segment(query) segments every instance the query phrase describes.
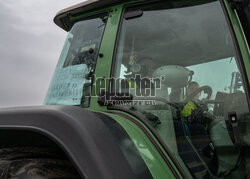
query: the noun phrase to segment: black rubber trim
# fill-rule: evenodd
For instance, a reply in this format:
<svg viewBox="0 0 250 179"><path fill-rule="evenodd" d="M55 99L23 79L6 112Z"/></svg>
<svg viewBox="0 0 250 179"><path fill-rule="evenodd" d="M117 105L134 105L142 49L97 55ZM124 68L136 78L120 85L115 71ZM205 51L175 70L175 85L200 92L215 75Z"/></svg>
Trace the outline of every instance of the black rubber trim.
<svg viewBox="0 0 250 179"><path fill-rule="evenodd" d="M236 55L236 62L238 66L241 73L242 79L243 79L244 89L245 91L248 104L248 108L250 112L250 83L249 85L247 75L243 60L240 50L240 49L236 35L233 29L233 27L229 17L229 15L226 8L223 0L219 0L220 3L224 14L227 22L228 24L229 29L231 33L231 35L235 49Z"/></svg>
<svg viewBox="0 0 250 179"><path fill-rule="evenodd" d="M132 115L141 121L150 131L156 138L170 158L180 173L183 178L188 178L187 176L178 162L174 157L171 152L166 145L161 139L161 138L158 134L153 128L153 127L148 124L144 119L137 114L132 111L125 108L120 107L116 106L108 106L108 109L111 110L118 110ZM169 162L169 161L158 145L152 137L142 125L134 119L125 114L124 114L117 112L108 112L110 113L118 115L127 119L136 124L147 136L152 143L163 158L176 178L180 178L173 167Z"/></svg>
<svg viewBox="0 0 250 179"><path fill-rule="evenodd" d="M106 123L101 120L99 116L92 112L78 107L70 106L42 106L40 107L8 108L4 109L0 109L0 129L15 129L27 131L33 131L46 136L57 144L66 154L79 173L82 178L91 179L126 179L130 178L132 179L136 178L126 158L125 158L121 149Z"/></svg>

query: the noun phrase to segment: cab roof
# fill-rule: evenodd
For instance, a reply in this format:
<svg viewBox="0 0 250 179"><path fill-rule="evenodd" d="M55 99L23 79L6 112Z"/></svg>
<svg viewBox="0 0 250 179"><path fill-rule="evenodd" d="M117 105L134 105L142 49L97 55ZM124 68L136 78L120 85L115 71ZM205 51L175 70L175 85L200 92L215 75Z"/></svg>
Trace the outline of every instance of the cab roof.
<svg viewBox="0 0 250 179"><path fill-rule="evenodd" d="M69 18L69 15L76 15L80 13L88 12L89 11L94 10L118 3L129 1L131 0L88 0L83 2L67 8L62 10L58 12L54 18L54 21L56 25L67 31L69 31L72 25Z"/></svg>

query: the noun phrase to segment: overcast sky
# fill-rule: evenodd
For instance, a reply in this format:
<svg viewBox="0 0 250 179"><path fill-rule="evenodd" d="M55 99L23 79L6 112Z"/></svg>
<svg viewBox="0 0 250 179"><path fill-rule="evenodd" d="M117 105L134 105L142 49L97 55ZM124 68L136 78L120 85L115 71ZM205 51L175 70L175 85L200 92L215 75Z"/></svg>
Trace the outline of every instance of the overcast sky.
<svg viewBox="0 0 250 179"><path fill-rule="evenodd" d="M56 13L60 10L84 1L82 0L1 0L0 3L0 80L0 107L2 107L36 105L42 104L56 65L66 37L67 33L53 23L53 19Z"/></svg>

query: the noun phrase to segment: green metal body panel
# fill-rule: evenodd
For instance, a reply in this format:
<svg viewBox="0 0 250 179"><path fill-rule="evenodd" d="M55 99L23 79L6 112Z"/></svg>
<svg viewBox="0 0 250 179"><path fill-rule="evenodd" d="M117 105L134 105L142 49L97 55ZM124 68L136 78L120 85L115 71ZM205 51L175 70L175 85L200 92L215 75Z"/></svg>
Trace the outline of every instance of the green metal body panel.
<svg viewBox="0 0 250 179"><path fill-rule="evenodd" d="M103 53L103 57L98 57L97 62L96 68L95 72L96 78L103 78L103 82L107 81L105 79L110 77L111 70L115 44L119 26L119 24L122 12L122 5L118 5L120 6L115 6L110 9L111 11L109 14L109 16L104 33L99 53ZM100 106L97 102L97 97L91 97L90 109L93 109L102 111L106 109L106 107L100 107ZM96 91L92 91L92 94L95 94L100 89L96 89ZM107 91L110 89L105 89L103 90Z"/></svg>
<svg viewBox="0 0 250 179"><path fill-rule="evenodd" d="M71 17L72 21L77 19L82 18L98 13L109 11L109 17L101 44L100 51L104 56L102 58L98 57L97 61L96 70L95 74L97 78L103 78L103 81L111 76L111 71L116 40L123 8L124 6L145 1L146 0L140 0L136 1L126 2L116 6L112 6L107 8L74 17ZM237 16L230 6L228 0L224 0L225 7L227 12L235 34L239 47L243 61L245 70L247 75L248 83L250 85L250 59L249 50L244 37L244 32L243 32ZM97 109L101 111L106 110L106 107L101 107L97 102L97 97L91 97L90 109L97 110ZM95 90L91 92L95 95ZM109 91L109 89L104 89L105 91ZM97 88L96 91L100 91Z"/></svg>
<svg viewBox="0 0 250 179"><path fill-rule="evenodd" d="M154 178L175 178L171 170L162 157L156 149L155 147L146 135L137 125L132 122L128 120L123 119L125 118L113 114L107 113L104 114L108 115L117 121L126 131L133 141L140 154L145 162L151 173ZM168 158L172 165L173 166L174 166L170 160L169 158ZM175 171L178 172L178 169L177 171L175 167ZM179 173L179 177L181 178L181 176Z"/></svg>
<svg viewBox="0 0 250 179"><path fill-rule="evenodd" d="M140 120L134 116L125 112L124 112L117 110L112 110L112 112L115 112L120 114L125 115L133 119L144 128L144 133L140 133L148 140L148 137L144 134L147 133L154 141L154 142L159 148L161 152L165 157L176 172L180 178L183 178L178 169L173 162L169 155L164 148L160 143L156 137L146 125ZM131 133L129 128L130 128L132 124L133 126L142 132L142 130L134 123L129 120L124 118L117 115L113 115L109 113L104 113L114 118L117 122L121 124L128 133L132 139L135 134L129 134ZM189 178L193 178L192 177L190 173L186 167L184 163L183 162L183 166L180 166L184 172L185 173L185 177ZM160 157L162 161L162 157L163 156L159 155L159 151L155 150L152 151L154 151L153 153L155 157ZM161 168L164 170L169 169L168 165L167 168ZM152 142L150 142L150 145L152 145ZM127 123L128 125L123 125ZM142 137L141 139L143 139ZM158 160L160 160L159 158ZM145 162L147 162L146 160Z"/></svg>
<svg viewBox="0 0 250 179"><path fill-rule="evenodd" d="M154 178L175 178L171 171L159 153L142 130L135 124L128 120L124 120L124 118L119 116L110 114L111 113L105 113L115 119L119 123L123 126L126 131L133 141L136 141L135 144L137 148L151 172ZM97 62L96 68L95 72L96 78L103 78L103 82L105 82L105 79L111 77L111 71L116 40L118 32L121 17L124 5L129 3L125 3L120 5L111 7L110 10L109 16L104 33L99 53L103 53L103 57L98 57ZM163 148L155 137L147 127L138 119L130 115L131 117L143 126L148 134L153 138L154 142L158 145L162 152L168 160L171 165L175 170L178 175L182 178L179 172ZM98 112L102 111L104 112L108 110L106 106L100 106L97 102L97 97L93 96L91 99L89 110ZM141 148L138 144L144 144L149 151L145 151L145 148ZM115 111L119 113L128 115L129 114L119 111ZM91 92L95 95L95 90ZM105 91L109 91L109 89L104 89ZM100 89L93 89L98 91ZM102 10L97 12L103 12ZM82 18L84 16L78 16ZM135 2L140 2L139 0Z"/></svg>
<svg viewBox="0 0 250 179"><path fill-rule="evenodd" d="M228 0L224 0L225 6L226 7L229 18L236 37L237 39L240 50L244 65L248 80L248 84L250 84L250 57L249 50L247 44L247 43L244 37L244 33L242 29L238 18L235 12L230 6Z"/></svg>
<svg viewBox="0 0 250 179"><path fill-rule="evenodd" d="M137 148L153 176L155 178L176 178L163 158L162 156L163 154L169 163L181 179L183 177L178 170L174 163L168 155L163 146L159 142L152 132L138 119L136 117L121 111L116 110L110 111L129 116L131 118L132 118L144 128L144 132L133 122L118 115L112 114L108 112L110 112L106 106L100 106L97 101L97 97L93 96L91 99L89 110L97 112L103 112L113 118L123 127L134 142ZM119 5L109 7L104 9L100 9L95 11L83 14L76 16L70 16L70 19L73 21L89 16L99 13L105 12L109 11L109 15L108 19L102 40L99 53L103 54L103 57L98 57L96 66L95 73L96 78L103 78L103 82L105 82L107 78L111 77L111 72L118 32L124 5L135 3L140 1L132 1L130 2L126 2ZM246 43L244 37L242 30L236 15L229 5L228 1L224 0L225 6L236 37L238 42L249 84L250 84L250 60L249 51ZM159 152L155 147L152 142L147 135L151 137L160 150L161 154ZM192 177L187 169L183 169L185 172L188 178ZM101 89L94 89L93 88L92 94L94 94ZM109 85L106 85L105 91L109 91Z"/></svg>
<svg viewBox="0 0 250 179"><path fill-rule="evenodd" d="M155 147L149 139L145 133L146 132L154 141L158 146L162 154L166 157L173 168L180 178L182 178L180 173L166 152L157 139L147 127L140 120L133 116L124 112L120 111L111 111L125 115L124 114L132 118L140 124L144 129L145 131L144 133L136 124L120 116L108 113L107 112L109 111L106 106L100 106L97 102L97 97L91 97L91 101L90 105L89 110L99 112L101 111L115 119L126 131L133 141L134 141L137 148L149 169L152 174L154 178L175 178L171 170ZM130 3L126 2L122 4L93 12L75 17L72 17L72 20L74 20L97 13L100 13L109 10L110 13L109 16L104 33L99 53L103 53L103 57L98 57L97 61L96 70L95 74L97 78L103 78L103 81L111 76L111 71L116 41L118 32L123 9L125 5L136 3L142 1L131 1ZM250 60L249 53L246 42L245 42L243 33L236 15L229 5L227 0L223 0L226 6L226 9L233 27L234 32L236 36L238 42L248 79L248 83L250 83ZM189 171L185 168L183 168L187 177L192 178ZM141 147L141 145L147 146L146 149ZM108 87L106 90L104 91L109 91ZM93 90L92 93L96 93ZM96 89L97 91L100 89Z"/></svg>

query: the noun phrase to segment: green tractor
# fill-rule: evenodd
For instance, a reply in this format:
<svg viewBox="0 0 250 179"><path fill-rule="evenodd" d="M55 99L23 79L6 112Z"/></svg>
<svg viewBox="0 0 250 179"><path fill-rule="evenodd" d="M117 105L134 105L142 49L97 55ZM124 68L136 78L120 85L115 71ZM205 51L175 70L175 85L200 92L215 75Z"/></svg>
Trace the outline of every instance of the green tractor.
<svg viewBox="0 0 250 179"><path fill-rule="evenodd" d="M89 0L61 11L55 16L54 23L69 33L66 40L43 106L0 109L0 178L63 178L114 179L153 178L157 179L176 178L250 178L250 57L249 53L250 31L250 0L168 0Z"/></svg>

